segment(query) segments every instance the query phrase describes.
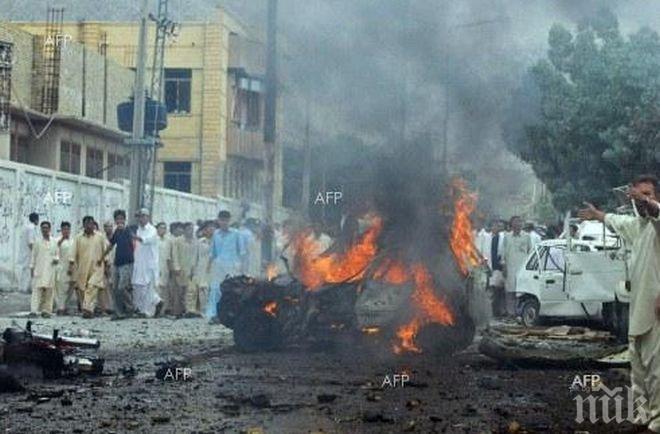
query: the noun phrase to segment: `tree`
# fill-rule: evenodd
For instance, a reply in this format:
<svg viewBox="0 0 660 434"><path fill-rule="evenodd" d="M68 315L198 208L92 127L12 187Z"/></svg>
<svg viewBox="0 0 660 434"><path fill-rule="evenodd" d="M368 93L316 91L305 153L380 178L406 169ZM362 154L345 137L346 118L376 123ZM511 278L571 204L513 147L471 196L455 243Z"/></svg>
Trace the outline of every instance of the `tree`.
<svg viewBox="0 0 660 434"><path fill-rule="evenodd" d="M658 142L660 134L659 98L660 84L660 36L646 27L626 38L621 35L616 18L609 12L603 11L596 16L580 24L574 34L559 24L554 25L549 32L549 48L546 59L542 59L529 69L529 75L515 94L510 112L510 121L524 124L521 129L509 128L509 145L512 151L530 164L538 177L552 192L554 205L560 210L566 210L578 205L585 199L603 205L612 204L614 198L609 189L627 183L635 175L641 173L656 173L660 167Z"/></svg>

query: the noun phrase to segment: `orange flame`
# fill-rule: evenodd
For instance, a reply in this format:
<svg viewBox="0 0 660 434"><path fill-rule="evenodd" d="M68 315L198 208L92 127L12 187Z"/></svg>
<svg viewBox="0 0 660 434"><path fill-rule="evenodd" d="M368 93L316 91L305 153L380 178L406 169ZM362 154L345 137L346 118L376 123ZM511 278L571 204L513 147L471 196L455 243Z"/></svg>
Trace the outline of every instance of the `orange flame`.
<svg viewBox="0 0 660 434"><path fill-rule="evenodd" d="M371 227L362 235L360 239L343 254L334 253L318 256L314 255L319 249L318 243L310 236L312 232L304 231L294 238L294 242L297 263L296 268L301 281L309 290L314 290L327 283L355 282L363 278L368 266L373 260L377 252L376 242L382 228L382 219L376 219Z"/></svg>
<svg viewBox="0 0 660 434"><path fill-rule="evenodd" d="M386 260L374 274L373 278L376 280L383 280L394 285L400 285L404 284L410 280L410 275L405 265L398 261Z"/></svg>
<svg viewBox="0 0 660 434"><path fill-rule="evenodd" d="M474 240L472 225L470 217L476 207L476 195L469 192L465 183L462 179L457 178L452 181L452 187L456 195L458 195L454 205L454 216L450 239L450 246L456 262L462 274L466 276L470 268L479 264L481 260L481 256L475 245Z"/></svg>
<svg viewBox="0 0 660 434"><path fill-rule="evenodd" d="M271 263L267 266L266 271L266 276L268 281L272 281L276 278L278 274L277 265L273 263Z"/></svg>
<svg viewBox="0 0 660 434"><path fill-rule="evenodd" d="M377 242L383 226L382 219L375 217L371 226L345 253L319 254L320 247L309 231L299 233L293 240L295 255L294 269L302 282L309 290L315 290L327 283L355 282L364 278L368 268L374 260L378 252ZM392 345L395 353L411 352L419 353L423 350L415 344L415 339L421 329L428 324L434 323L449 326L454 325L455 317L444 299L436 295L433 279L428 269L421 262L410 266L402 262L387 258L378 267L372 277L396 285L402 285L409 282L415 284L411 299L413 306L413 317L409 322L399 327L396 333L397 342ZM451 184L456 198L454 205L454 217L450 237L450 247L460 271L466 276L470 267L480 264L481 257L474 243L470 218L476 207L476 196L470 193L463 180L457 179ZM378 327L366 327L361 330L367 334L378 333Z"/></svg>
<svg viewBox="0 0 660 434"><path fill-rule="evenodd" d="M434 287L431 275L427 268L420 264L414 264L411 270L415 284L415 288L412 297L413 304L416 310L415 315L409 323L403 325L397 330L396 335L400 342L393 345L393 351L397 354L408 352L421 353L422 351L415 343L414 339L422 327L430 323L436 323L447 326L454 324L454 317L451 311L444 301L435 294Z"/></svg>
<svg viewBox="0 0 660 434"><path fill-rule="evenodd" d="M421 328L422 324L418 318L414 318L411 322L402 326L397 330L396 335L401 342L393 345L393 351L397 354L401 354L404 352L408 352L421 353L421 349L415 344L414 339Z"/></svg>
<svg viewBox="0 0 660 434"><path fill-rule="evenodd" d="M452 313L444 301L438 298L435 293L432 278L427 268L419 264L415 264L412 269L415 283L415 290L412 296L413 301L422 312L429 322L438 323L444 325L454 325L454 318Z"/></svg>
<svg viewBox="0 0 660 434"><path fill-rule="evenodd" d="M262 310L272 317L276 317L277 307L278 307L277 302L273 301L271 301L266 304Z"/></svg>

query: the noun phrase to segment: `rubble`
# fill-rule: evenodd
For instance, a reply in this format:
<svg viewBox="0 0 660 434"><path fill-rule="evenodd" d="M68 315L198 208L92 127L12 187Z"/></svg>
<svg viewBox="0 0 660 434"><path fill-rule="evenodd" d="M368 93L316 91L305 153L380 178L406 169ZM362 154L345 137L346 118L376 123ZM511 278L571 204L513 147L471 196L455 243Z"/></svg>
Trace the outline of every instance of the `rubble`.
<svg viewBox="0 0 660 434"><path fill-rule="evenodd" d="M594 330L584 327L565 326L555 327L541 327L527 328L516 325L497 325L483 332L483 336L479 346L479 351L483 354L494 359L505 362L528 365L555 366L577 366L596 365L604 363L603 359L620 353L626 349L627 345L617 343L616 337L605 331ZM626 360L619 359L608 362L610 366L627 364Z"/></svg>

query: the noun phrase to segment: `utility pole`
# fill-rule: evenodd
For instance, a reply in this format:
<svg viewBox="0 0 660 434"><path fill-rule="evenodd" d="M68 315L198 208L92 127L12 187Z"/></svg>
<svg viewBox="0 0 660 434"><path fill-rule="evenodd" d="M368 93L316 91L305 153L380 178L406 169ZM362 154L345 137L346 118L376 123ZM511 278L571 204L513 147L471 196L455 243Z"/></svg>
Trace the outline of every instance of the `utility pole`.
<svg viewBox="0 0 660 434"><path fill-rule="evenodd" d="M273 242L275 175L276 133L277 86L278 86L277 67L277 0L268 0L267 23L267 34L265 88L264 129L265 161L265 169L266 173L264 190L265 196L265 203L266 221L269 228L266 232L264 239L267 249L266 261L271 262L273 257Z"/></svg>
<svg viewBox="0 0 660 434"><path fill-rule="evenodd" d="M134 219L137 211L144 206L144 179L143 175L147 167L143 163L145 152L144 128L145 106L145 86L146 54L147 32L148 10L148 0L142 0L138 48L136 63L136 74L134 90L133 123L133 128L131 140L127 142L131 147L131 158L130 171L131 177L128 216L129 219Z"/></svg>
<svg viewBox="0 0 660 434"><path fill-rule="evenodd" d="M443 121L443 133L442 156L442 165L444 173L448 175L448 139L449 117L449 112L450 108L449 99L449 86L447 85L445 92L445 103Z"/></svg>
<svg viewBox="0 0 660 434"><path fill-rule="evenodd" d="M149 15L150 20L154 21L156 25L156 34L153 59L152 58L151 82L149 95L154 103L163 103L164 83L164 67L165 45L166 39L176 33L177 24L170 20L168 16L169 0L158 0L158 12L157 16ZM153 131L147 131L147 135L154 139L154 145L151 149L150 156L150 168L151 172L150 191L148 209L153 214L155 195L158 148L163 145L159 137L159 120L160 110L155 108L154 112L153 127Z"/></svg>
<svg viewBox="0 0 660 434"><path fill-rule="evenodd" d="M306 116L305 137L303 147L303 164L302 185L301 206L301 210L305 218L309 218L309 213L311 182L311 158L310 127L310 97L307 93L305 106Z"/></svg>

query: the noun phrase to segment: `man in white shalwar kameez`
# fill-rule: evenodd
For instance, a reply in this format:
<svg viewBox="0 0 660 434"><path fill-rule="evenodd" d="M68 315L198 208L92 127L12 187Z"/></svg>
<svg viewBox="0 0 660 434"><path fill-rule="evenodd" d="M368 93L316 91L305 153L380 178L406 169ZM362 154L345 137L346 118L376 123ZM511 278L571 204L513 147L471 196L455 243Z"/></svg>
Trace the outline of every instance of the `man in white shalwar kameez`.
<svg viewBox="0 0 660 434"><path fill-rule="evenodd" d="M32 256L32 249L34 242L41 237L38 226L39 220L39 216L36 212L29 215L29 221L22 227L19 243L18 255L16 265L17 266L16 273L17 283L19 292L30 293L31 277L30 263Z"/></svg>
<svg viewBox="0 0 660 434"><path fill-rule="evenodd" d="M532 222L527 222L524 227L524 231L529 234L532 249L533 249L542 241L542 237L541 236L535 229L534 223Z"/></svg>
<svg viewBox="0 0 660 434"><path fill-rule="evenodd" d="M647 432L660 432L660 217L660 206L656 194L658 182L656 177L652 175L638 176L630 185L629 196L634 202L638 216L608 214L598 210L592 204L579 212L579 217L584 220L599 220L615 231L624 241L631 252L629 275L630 279L630 292L629 351L633 397L636 410L634 423Z"/></svg>
<svg viewBox="0 0 660 434"><path fill-rule="evenodd" d="M158 240L158 236L156 228L149 221L150 216L148 209L141 209L138 213L138 226L136 235L134 239L136 244L134 256L134 265L132 278L133 294L133 301L136 309L141 313L150 317L155 316L162 305L161 300L156 291L155 287L158 281L159 267Z"/></svg>
<svg viewBox="0 0 660 434"><path fill-rule="evenodd" d="M505 272L505 292L506 310L509 315L515 315L516 303L516 277L518 272L525 263L532 247L530 235L522 230L522 220L517 216L513 216L510 221L511 231L506 233L504 239L504 249L502 258Z"/></svg>
<svg viewBox="0 0 660 434"><path fill-rule="evenodd" d="M58 250L60 261L57 270L55 290L55 302L58 314L62 315L66 314L76 298L75 293L75 279L69 264L73 258L74 241L71 237L71 226L69 222L62 222L60 227L61 229L61 235L57 242Z"/></svg>
<svg viewBox="0 0 660 434"><path fill-rule="evenodd" d="M44 221L40 224L42 236L33 244L30 265L32 280L31 313L48 317L52 314L56 273L57 267L59 260L57 242L50 237L51 225L49 221Z"/></svg>

